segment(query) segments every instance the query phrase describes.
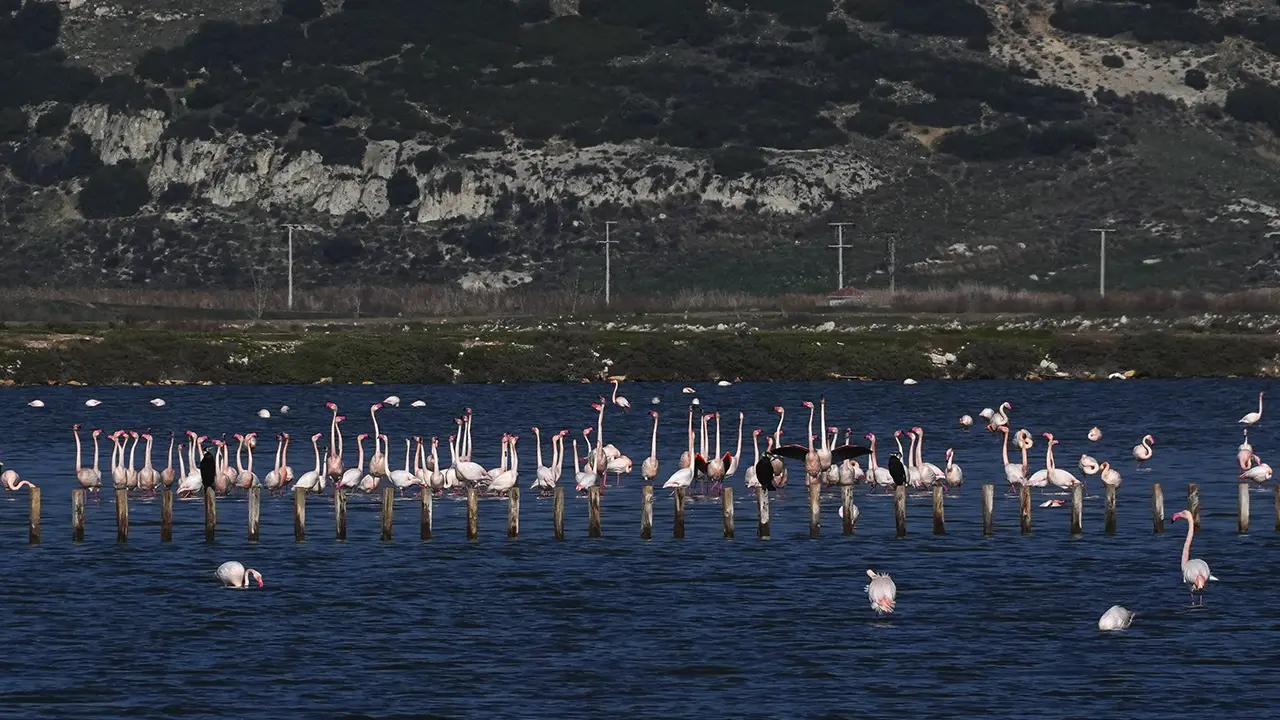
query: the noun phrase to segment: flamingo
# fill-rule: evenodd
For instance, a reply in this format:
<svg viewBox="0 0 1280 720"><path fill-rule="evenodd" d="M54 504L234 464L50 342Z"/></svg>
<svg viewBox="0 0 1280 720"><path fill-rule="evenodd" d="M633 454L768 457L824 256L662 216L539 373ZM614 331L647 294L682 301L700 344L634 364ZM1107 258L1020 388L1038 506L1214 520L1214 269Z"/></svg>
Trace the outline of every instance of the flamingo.
<svg viewBox="0 0 1280 720"><path fill-rule="evenodd" d="M987 427L988 431L996 431L1001 427L1009 424L1009 418L1006 411L1013 408L1012 404L1006 401L1002 403L996 411L989 418Z"/></svg>
<svg viewBox="0 0 1280 720"><path fill-rule="evenodd" d="M1104 631L1120 630L1127 629L1130 625L1135 615L1135 613L1120 605L1114 605L1101 616L1098 622L1098 629Z"/></svg>
<svg viewBox="0 0 1280 720"><path fill-rule="evenodd" d="M1086 454L1081 454L1078 464L1079 469L1086 475L1090 476L1098 474L1100 466L1097 460L1093 457Z"/></svg>
<svg viewBox="0 0 1280 720"><path fill-rule="evenodd" d="M782 445L781 439L783 422L785 418L785 408L776 405L773 411L779 414L779 420L772 438L772 444L770 450L766 454L769 458L775 485L778 489L784 488L788 479L786 466L781 457L774 454L774 450Z"/></svg>
<svg viewBox="0 0 1280 720"><path fill-rule="evenodd" d="M572 448L574 457L575 482L577 491L585 491L598 483L599 475L594 472L582 469L579 465L579 456L575 438L572 442Z"/></svg>
<svg viewBox="0 0 1280 720"><path fill-rule="evenodd" d="M1004 437L1002 452L1003 466L1006 478L1010 485L1010 491L1015 491L1019 486L1027 484L1027 478L1025 474L1025 466L1021 464L1009 462L1008 452L1009 430L1008 425L1000 427Z"/></svg>
<svg viewBox="0 0 1280 720"><path fill-rule="evenodd" d="M532 426L531 430L535 435L536 458L535 480L530 489L548 490L555 487L555 473L551 466L544 465L541 449L541 441L540 428ZM553 438L552 443L552 465L555 465L555 442Z"/></svg>
<svg viewBox="0 0 1280 720"><path fill-rule="evenodd" d="M720 412L715 412L714 417L716 429L715 453L708 462L707 475L712 484L713 493L717 485L722 485L728 467L732 462L732 456L727 451L721 456Z"/></svg>
<svg viewBox="0 0 1280 720"><path fill-rule="evenodd" d="M689 416L689 425L687 434L688 448L687 452L690 459L689 465L680 468L663 483L663 489L673 489L673 495L675 489L686 489L690 487L694 478L695 468L706 468L706 462L700 454L695 454L692 426L692 410Z"/></svg>
<svg viewBox="0 0 1280 720"><path fill-rule="evenodd" d="M813 423L815 411L815 405L810 401L805 400L802 405L810 410L808 429L808 448L796 444L775 447L773 454L804 461L806 476L806 486L816 482L821 469L821 462L820 457L814 444Z"/></svg>
<svg viewBox="0 0 1280 720"><path fill-rule="evenodd" d="M227 561L217 568L216 577L222 582L223 586L241 589L250 587L250 582L255 580L260 588L264 585L263 576L256 570L251 568L246 569L244 565L237 561Z"/></svg>
<svg viewBox="0 0 1280 720"><path fill-rule="evenodd" d="M1248 413L1241 418L1238 422L1243 424L1250 425L1257 423L1262 418L1263 406L1263 400L1264 392L1260 392L1258 396L1258 411Z"/></svg>
<svg viewBox="0 0 1280 720"><path fill-rule="evenodd" d="M370 406L370 416L374 431L372 435L375 442L374 451L370 459L369 474L379 478L386 478L389 473L386 453L382 449L380 441L383 436L380 434L378 422L376 418L376 412L382 408L382 403L376 403Z"/></svg>
<svg viewBox="0 0 1280 720"><path fill-rule="evenodd" d="M1246 479L1260 484L1266 482L1272 478L1272 470L1268 464L1262 462L1261 458L1255 455L1251 455L1250 462L1254 466L1245 468L1247 469L1238 476L1242 479Z"/></svg>
<svg viewBox="0 0 1280 720"><path fill-rule="evenodd" d="M725 456L730 458L725 471L725 479L730 478L734 476L739 466L742 449L744 414L739 411L739 417L738 434L736 448L732 456Z"/></svg>
<svg viewBox="0 0 1280 720"><path fill-rule="evenodd" d="M744 470L744 482L747 489L759 491L760 485L755 466L760 462L759 442L758 437L763 432L760 428L752 431L753 451L753 462ZM656 471L656 460L655 462L655 473ZM771 437L769 441L771 444Z"/></svg>
<svg viewBox="0 0 1280 720"><path fill-rule="evenodd" d="M171 430L170 435L170 441L167 459L167 466L160 474L160 482L165 489L170 489L176 481L176 473L173 466L173 454L175 439L175 435Z"/></svg>
<svg viewBox="0 0 1280 720"><path fill-rule="evenodd" d="M313 469L302 474L298 479L294 486L296 488L302 488L309 492L320 493L323 489L322 463L318 446L318 439L324 434L320 433L316 433L311 437L315 458L315 464Z"/></svg>
<svg viewBox="0 0 1280 720"><path fill-rule="evenodd" d="M612 381L613 383L613 392L611 400L616 405L624 409L628 409L632 406L627 399L618 395L620 381L616 379Z"/></svg>
<svg viewBox="0 0 1280 720"><path fill-rule="evenodd" d="M146 441L146 449L144 457L144 465L138 472L138 485L139 489L146 493L152 493L159 481L159 473L153 468L151 460L153 440L151 433L145 433L140 436Z"/></svg>
<svg viewBox="0 0 1280 720"><path fill-rule="evenodd" d="M410 469L411 440L405 437L406 449L404 470L397 469L390 472L387 479L396 487L400 495L403 496L405 491L411 487L422 485L422 482ZM385 444L387 439L384 434L383 439Z"/></svg>
<svg viewBox="0 0 1280 720"><path fill-rule="evenodd" d="M962 467L954 463L954 449L948 448L946 452L946 464L944 476L946 484L952 487L957 487L962 483L963 477Z"/></svg>
<svg viewBox="0 0 1280 720"><path fill-rule="evenodd" d="M968 429L972 427L974 423L973 418L967 414L963 414L959 419L959 425L960 427Z"/></svg>
<svg viewBox="0 0 1280 720"><path fill-rule="evenodd" d="M1251 445L1248 440L1248 427L1243 428L1244 439L1242 443L1238 446L1237 457L1238 464L1242 470L1249 470L1250 460L1253 454Z"/></svg>
<svg viewBox="0 0 1280 720"><path fill-rule="evenodd" d="M1102 432L1099 427L1093 426L1090 430L1087 435L1088 440L1093 442L1097 442L1101 440L1102 436Z"/></svg>
<svg viewBox="0 0 1280 720"><path fill-rule="evenodd" d="M35 488L36 486L28 480L20 478L16 470L8 469L0 473L0 483L9 491L17 491L24 487Z"/></svg>
<svg viewBox="0 0 1280 720"><path fill-rule="evenodd" d="M656 451L659 414L655 411L651 410L649 413L653 419L653 426L651 436L651 451L649 455L642 463L641 472L642 477L645 482L650 483L656 479L659 469L659 463Z"/></svg>
<svg viewBox="0 0 1280 720"><path fill-rule="evenodd" d="M267 488L268 492L274 495L283 488L285 484L281 470L281 457L284 444L283 434L277 434L277 447L272 470L265 475L263 479L263 484Z"/></svg>
<svg viewBox="0 0 1280 720"><path fill-rule="evenodd" d="M399 397L395 395L390 395L382 401L382 404L393 407L399 407L401 401Z"/></svg>
<svg viewBox="0 0 1280 720"><path fill-rule="evenodd" d="M334 487L336 491L346 490L351 491L355 490L364 474L364 458L363 441L369 436L365 433L361 433L357 437L358 458L356 467L345 469Z"/></svg>
<svg viewBox="0 0 1280 720"><path fill-rule="evenodd" d="M341 438L338 426L338 409L335 403L327 401L325 405L332 413L330 432L330 443L325 464L325 471L329 479L335 482L340 481L344 471L341 455Z"/></svg>
<svg viewBox="0 0 1280 720"><path fill-rule="evenodd" d="M1064 489L1068 489L1081 482L1068 472L1057 467L1053 457L1053 446L1059 443L1051 433L1045 433L1044 435L1048 441L1049 448L1047 453L1048 481L1056 487Z"/></svg>
<svg viewBox="0 0 1280 720"><path fill-rule="evenodd" d="M98 428L91 432L94 444L94 459L92 467L83 466L81 458L82 448L78 432L81 425L77 424L72 426L76 444L76 475L77 481L82 488L99 493L102 485L99 467L99 452L98 439L102 431Z"/></svg>
<svg viewBox="0 0 1280 720"><path fill-rule="evenodd" d="M166 405L166 402L162 399L157 397L150 400L149 403L153 406L158 407L162 407Z"/></svg>
<svg viewBox="0 0 1280 720"><path fill-rule="evenodd" d="M37 399L34 399L26 404L30 407L37 408L41 408L45 407L45 403L41 400Z"/></svg>
<svg viewBox="0 0 1280 720"><path fill-rule="evenodd" d="M1181 566L1184 583L1190 587L1192 604L1195 604L1196 592L1200 594L1200 605L1203 605L1203 591L1209 581L1219 581L1216 577L1212 575L1206 562L1200 559L1190 559L1190 550L1194 533L1194 522L1192 513L1188 510L1183 510L1174 515L1170 521L1176 521L1181 518L1187 521L1188 531L1181 555Z"/></svg>
<svg viewBox="0 0 1280 720"><path fill-rule="evenodd" d="M871 581L865 588L872 608L877 615L892 614L896 608L896 585L889 574L879 574L869 568L866 572Z"/></svg>
<svg viewBox="0 0 1280 720"><path fill-rule="evenodd" d="M1150 434L1143 436L1141 443L1133 448L1132 453L1133 457L1137 460L1139 469L1143 469L1145 462L1151 459L1153 452L1152 446L1156 441Z"/></svg>
<svg viewBox="0 0 1280 720"><path fill-rule="evenodd" d="M931 463L924 462L922 458L923 432L922 428L913 426L912 431L916 439L916 457L917 465L920 469L921 479L923 484L930 485L937 481L937 479L944 477L944 473L942 469Z"/></svg>
<svg viewBox="0 0 1280 720"><path fill-rule="evenodd" d="M876 459L875 451L876 441L876 436L869 432L865 437L870 442L871 452L868 463L868 472L870 473L872 481L876 486L888 487L893 485L893 479L888 469L879 465Z"/></svg>
<svg viewBox="0 0 1280 720"><path fill-rule="evenodd" d="M518 461L518 454L516 448L518 436L511 435L507 440L510 450L510 467L492 480L489 486L490 492L503 497L509 490L517 485Z"/></svg>
<svg viewBox="0 0 1280 720"><path fill-rule="evenodd" d="M85 401L85 406L90 407L98 407L103 403L97 399L90 399Z"/></svg>
<svg viewBox="0 0 1280 720"><path fill-rule="evenodd" d="M1112 468L1109 462L1103 461L1099 466L1102 482L1108 486L1119 487L1122 481L1120 473Z"/></svg>

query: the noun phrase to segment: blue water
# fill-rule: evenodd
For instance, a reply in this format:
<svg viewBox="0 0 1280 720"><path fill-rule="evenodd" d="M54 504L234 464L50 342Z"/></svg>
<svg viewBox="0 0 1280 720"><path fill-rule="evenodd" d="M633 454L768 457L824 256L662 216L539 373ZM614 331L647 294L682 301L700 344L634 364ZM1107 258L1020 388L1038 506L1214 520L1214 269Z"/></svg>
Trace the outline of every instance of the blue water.
<svg viewBox="0 0 1280 720"><path fill-rule="evenodd" d="M327 429L326 399L339 403L348 435L368 431L368 405L394 392L403 404L378 413L399 465L406 433L447 438L463 405L475 409L475 459L494 466L502 431L521 434L522 488L533 480L532 424L580 433L603 386L36 388L0 391L0 460L43 487L43 543L26 545L26 492L0 501L0 647L0 716L7 718L382 717L850 717L892 712L897 716L1163 718L1194 694L1197 710L1257 717L1280 697L1272 670L1280 637L1280 535L1273 531L1272 490L1254 492L1252 532L1239 537L1235 525L1237 418L1254 408L1266 381L1222 381L855 383L697 385L704 406L732 417L724 435L731 444L739 409L747 414L744 457L751 459L749 430L774 427L773 404L787 407L787 440L804 438L802 400L827 396L830 424L878 434L883 462L895 428L925 427L925 458L942 466L946 447L954 447L967 484L947 499L947 535L932 536L927 497L911 499L908 538L895 539L890 499L857 495L862 514L854 537L841 537L836 498L824 500L822 538L810 540L802 486L773 502L773 541L756 540L754 503L736 476L738 538L722 539L718 503L690 502L685 540L671 538L671 501L658 489L653 541L639 540L639 463L648 453L650 397L661 398L660 477L675 470L688 399L676 385L624 384L634 409L606 415L605 438L635 459L637 471L603 497L603 538L586 538L586 502L569 494L564 542L552 539L550 502L524 492L520 538L505 538L505 501L482 501L478 542L464 540L464 502L437 500L433 541L418 540L416 499L398 502L394 541L379 541L376 502L352 498L347 543L334 541L331 500L311 499L306 543L294 543L289 500L263 498L261 542L246 542L243 500L222 499L216 544L204 544L200 502L177 502L173 543L159 543L157 502L132 500L129 544L116 545L110 493L89 508L85 542L71 542L70 511L74 449L70 426L149 429L158 437L154 463L163 468L168 431L260 432L257 466L269 465L276 431L294 435L291 463L299 474L311 464L307 435ZM1113 462L1123 474L1116 535L1103 535L1101 500L1086 501L1084 537L1069 537L1067 509L1034 509L1034 533L1020 536L1015 501L1006 495L997 435L956 428L956 417L1012 401L1012 425L1038 433L1032 467L1043 461L1042 430L1056 433L1058 464L1072 470L1081 451ZM1163 483L1168 517L1182 507L1188 481L1201 484L1202 526L1192 549L1217 575L1202 609L1190 607L1178 570L1184 523L1154 536L1148 507L1151 482ZM891 573L899 586L897 614L877 620L864 593L866 568ZM221 589L211 574L226 559L238 559L264 573L266 588L244 592ZM1096 619L1116 602L1138 612L1132 629L1100 634ZM982 537L979 488L983 481L997 484L996 536ZM1137 472L1129 450L1148 431L1158 439L1150 470ZM1267 459L1277 442L1269 414L1249 434L1256 452ZM286 404L291 414L262 421L254 413ZM1095 423L1106 435L1098 444L1084 439Z"/></svg>

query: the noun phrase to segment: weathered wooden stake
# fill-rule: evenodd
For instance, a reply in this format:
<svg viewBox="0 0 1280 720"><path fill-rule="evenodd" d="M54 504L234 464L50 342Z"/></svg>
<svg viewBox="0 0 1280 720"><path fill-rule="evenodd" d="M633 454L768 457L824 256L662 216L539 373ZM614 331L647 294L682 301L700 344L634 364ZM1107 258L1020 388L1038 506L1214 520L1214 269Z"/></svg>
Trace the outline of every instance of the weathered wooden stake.
<svg viewBox="0 0 1280 720"><path fill-rule="evenodd" d="M1247 482L1238 484L1238 534L1247 534L1249 529L1250 517L1250 506L1249 485Z"/></svg>
<svg viewBox="0 0 1280 720"><path fill-rule="evenodd" d="M420 536L421 540L428 540L432 539L433 511L433 496L430 488L424 488L420 497L421 506L420 517Z"/></svg>
<svg viewBox="0 0 1280 720"><path fill-rule="evenodd" d="M520 494L520 488L514 487L509 490L508 501L507 538L517 538L519 534Z"/></svg>
<svg viewBox="0 0 1280 720"><path fill-rule="evenodd" d="M1200 503L1198 487L1198 483L1189 483L1187 489L1187 498L1188 508L1192 515L1194 526L1197 531L1200 529Z"/></svg>
<svg viewBox="0 0 1280 720"><path fill-rule="evenodd" d="M733 491L733 487L725 487L723 490L722 503L723 525L723 533L724 537L730 539L735 537L734 516Z"/></svg>
<svg viewBox="0 0 1280 720"><path fill-rule="evenodd" d="M592 538L597 538L601 536L601 488L597 486L591 486L588 491L588 535Z"/></svg>
<svg viewBox="0 0 1280 720"><path fill-rule="evenodd" d="M29 544L39 544L41 540L41 488L34 486L29 489L30 494L29 517Z"/></svg>
<svg viewBox="0 0 1280 720"><path fill-rule="evenodd" d="M991 536L994 534L994 485L990 483L982 484L982 510L983 536Z"/></svg>
<svg viewBox="0 0 1280 720"><path fill-rule="evenodd" d="M846 485L842 487L841 513L842 517L842 534L848 536L854 534L854 525L852 516L854 489L852 485Z"/></svg>
<svg viewBox="0 0 1280 720"><path fill-rule="evenodd" d="M336 488L334 499L335 539L344 542L347 538L348 510L348 498L346 493L340 488Z"/></svg>
<svg viewBox="0 0 1280 720"><path fill-rule="evenodd" d="M215 493L213 488L206 487L204 490L204 522L205 540L208 544L214 542L217 522Z"/></svg>
<svg viewBox="0 0 1280 720"><path fill-rule="evenodd" d="M380 536L382 541L392 541L393 533L394 507L395 490L390 484L383 488L380 518L381 531Z"/></svg>
<svg viewBox="0 0 1280 720"><path fill-rule="evenodd" d="M1116 533L1116 511L1117 489L1114 485L1104 484L1104 532L1109 535Z"/></svg>
<svg viewBox="0 0 1280 720"><path fill-rule="evenodd" d="M1275 518L1275 530L1280 532L1280 491L1276 491L1275 496L1274 504Z"/></svg>
<svg viewBox="0 0 1280 720"><path fill-rule="evenodd" d="M816 480L807 487L809 506L809 538L816 538L820 536L820 496L821 482Z"/></svg>
<svg viewBox="0 0 1280 720"><path fill-rule="evenodd" d="M674 499L674 508L673 537L679 539L685 538L685 493L684 488L676 488Z"/></svg>
<svg viewBox="0 0 1280 720"><path fill-rule="evenodd" d="M653 485L647 484L642 487L642 505L640 538L646 540L651 539L652 535L653 513Z"/></svg>
<svg viewBox="0 0 1280 720"><path fill-rule="evenodd" d="M553 495L553 534L555 539L561 541L565 539L564 524L564 488L558 485L554 488Z"/></svg>
<svg viewBox="0 0 1280 720"><path fill-rule="evenodd" d="M906 536L907 532L907 526L906 501L907 495L905 485L896 485L894 489L894 504L896 536L900 538Z"/></svg>
<svg viewBox="0 0 1280 720"><path fill-rule="evenodd" d="M933 534L938 535L945 534L945 515L943 489L940 485L935 484L932 489Z"/></svg>
<svg viewBox="0 0 1280 720"><path fill-rule="evenodd" d="M1164 500L1161 485L1155 482L1152 486L1152 492L1151 507L1154 533L1159 534L1163 533L1164 527Z"/></svg>
<svg viewBox="0 0 1280 720"><path fill-rule="evenodd" d="M247 522L247 539L251 542L256 542L259 540L260 528L260 504L261 488L257 486L249 488L248 495Z"/></svg>
<svg viewBox="0 0 1280 720"><path fill-rule="evenodd" d="M85 499L86 491L83 489L73 489L72 496L73 522L73 542L80 542L84 540L85 517Z"/></svg>
<svg viewBox="0 0 1280 720"><path fill-rule="evenodd" d="M478 493L476 487L472 486L467 488L467 499L466 536L467 540L476 540L478 536Z"/></svg>
<svg viewBox="0 0 1280 720"><path fill-rule="evenodd" d="M1020 493L1019 497L1020 503L1020 523L1022 535L1030 535L1032 531L1031 508L1031 497L1029 487L1023 485L1020 489Z"/></svg>
<svg viewBox="0 0 1280 720"><path fill-rule="evenodd" d="M306 496L307 490L304 488L295 488L293 514L295 538L296 543L305 541L306 511Z"/></svg>
<svg viewBox="0 0 1280 720"><path fill-rule="evenodd" d="M115 489L115 505L117 525L117 543L127 543L129 531L129 519L128 494L126 489Z"/></svg>
<svg viewBox="0 0 1280 720"><path fill-rule="evenodd" d="M161 496L161 513L160 534L162 542L172 542L173 515L173 504L174 500L173 491L169 489L163 489Z"/></svg>
<svg viewBox="0 0 1280 720"><path fill-rule="evenodd" d="M1082 522L1083 512L1083 485L1077 484L1072 487L1072 497L1070 517L1070 533L1073 535L1081 535L1083 532Z"/></svg>
<svg viewBox="0 0 1280 720"><path fill-rule="evenodd" d="M758 538L762 540L769 540L771 536L770 501L769 492L763 488L758 488L756 492L757 496L758 518Z"/></svg>

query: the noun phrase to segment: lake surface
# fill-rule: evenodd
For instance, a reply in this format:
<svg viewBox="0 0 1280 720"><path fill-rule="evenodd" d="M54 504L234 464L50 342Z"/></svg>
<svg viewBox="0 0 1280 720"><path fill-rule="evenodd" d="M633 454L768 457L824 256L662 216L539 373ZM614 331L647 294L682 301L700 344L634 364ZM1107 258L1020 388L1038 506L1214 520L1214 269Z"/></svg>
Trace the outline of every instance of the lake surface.
<svg viewBox="0 0 1280 720"><path fill-rule="evenodd" d="M394 392L403 404L378 413L398 465L407 433L446 439L462 406L474 408L475 460L491 468L504 430L521 435L522 488L533 480L533 425L580 434L595 418L588 404L609 389L604 385L98 388L29 388L0 390L0 460L43 488L43 544L26 545L27 493L7 493L0 503L0 606L0 716L7 718L389 717L817 717L893 716L1162 718L1189 710L1261 717L1280 697L1272 663L1280 656L1280 535L1273 530L1272 489L1254 492L1252 533L1241 537L1235 528L1237 419L1254 408L1267 380L1208 381L824 383L696 385L704 408L725 413L725 443L736 442L736 413L746 413L744 460L751 461L750 429L773 430L775 404L787 407L786 440L800 443L808 416L799 403L826 395L829 424L877 434L883 463L896 428L925 427L925 458L941 466L948 446L965 469L965 486L947 498L947 535L932 536L927 496L911 499L908 538L895 540L891 498L857 494L862 516L853 537L841 537L836 498L824 499L822 538L809 540L802 479L773 503L772 541L755 539L755 504L736 475L737 539L722 539L718 501L689 503L685 540L671 538L671 500L656 488L654 538L639 540L640 462L648 455L650 397L659 397L661 480L676 469L689 397L675 384L623 384L633 409L607 411L604 435L635 460L636 471L603 496L603 538L586 538L586 501L568 494L565 542L551 538L551 501L523 492L521 538L505 538L505 500L481 501L479 541L464 540L465 502L437 500L433 541L418 541L416 498L398 502L395 540L379 541L376 501L352 498L347 542L334 541L331 499L310 500L306 543L294 543L289 499L263 498L261 542L247 543L243 499L221 499L217 543L204 544L200 502L178 501L173 543L159 543L159 501L132 500L130 543L116 545L110 492L89 507L85 542L71 542L72 427L149 430L158 437L154 463L163 468L168 432L260 433L255 470L269 471L277 431L292 433L291 463L299 475L312 463L308 434L327 430L329 399L347 415L345 451L355 454L354 433L369 432L368 406ZM1032 468L1043 465L1043 430L1056 433L1058 464L1074 473L1080 452L1111 460L1123 474L1116 535L1103 535L1101 499L1086 500L1084 537L1069 537L1067 509L1034 509L1034 533L1019 535L1016 500L1005 493L998 435L956 427L957 417L1012 401L1011 424L1037 433ZM1200 483L1203 521L1192 550L1222 579L1207 590L1204 608L1191 608L1178 570L1184 522L1153 535L1148 501L1154 481L1165 487L1167 517L1184 507L1186 483ZM899 587L897 614L876 619L863 592L868 568L892 574ZM239 559L265 575L266 587L242 592L220 589L212 571L225 559ZM1100 633L1097 618L1117 602L1138 613L1129 631ZM997 485L996 535L981 537L980 483ZM1277 441L1269 413L1249 434L1256 452L1268 460ZM1149 470L1138 472L1129 451L1149 431L1157 440ZM290 414L259 420L255 411L288 404ZM1084 439L1093 424L1106 433L1099 444Z"/></svg>

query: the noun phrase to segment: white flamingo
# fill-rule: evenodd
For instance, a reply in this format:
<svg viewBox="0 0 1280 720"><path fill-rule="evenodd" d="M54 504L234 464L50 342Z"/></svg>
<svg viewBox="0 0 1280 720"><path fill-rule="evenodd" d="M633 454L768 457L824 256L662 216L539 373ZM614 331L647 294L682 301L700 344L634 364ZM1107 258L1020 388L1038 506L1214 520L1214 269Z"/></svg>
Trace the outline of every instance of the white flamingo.
<svg viewBox="0 0 1280 720"><path fill-rule="evenodd" d="M1131 624L1134 617L1135 613L1120 605L1114 605L1105 612L1098 621L1098 630L1107 631L1120 630L1127 629Z"/></svg>
<svg viewBox="0 0 1280 720"><path fill-rule="evenodd" d="M866 572L871 581L865 587L870 603L871 608L879 615L890 614L896 610L896 584L889 574L879 574L869 568Z"/></svg>
<svg viewBox="0 0 1280 720"><path fill-rule="evenodd" d="M613 391L611 400L616 405L624 409L628 409L632 406L627 399L618 395L620 380L613 380Z"/></svg>
<svg viewBox="0 0 1280 720"><path fill-rule="evenodd" d="M1203 605L1203 593L1208 581L1219 581L1216 577L1212 575L1206 562L1198 558L1190 559L1190 550L1194 533L1194 523L1193 516L1189 510L1183 510L1174 515L1171 521L1182 519L1187 521L1188 531L1181 555L1181 566L1184 583L1190 588L1192 602L1195 602L1197 591L1200 595L1200 604Z"/></svg>
<svg viewBox="0 0 1280 720"><path fill-rule="evenodd" d="M1238 476L1242 479L1246 479L1256 483L1262 484L1270 480L1272 476L1272 470L1268 464L1262 462L1261 458L1255 455L1250 455L1250 466Z"/></svg>
<svg viewBox="0 0 1280 720"><path fill-rule="evenodd" d="M1100 465L1101 480L1106 486L1120 487L1122 480L1120 473L1113 468L1108 461L1103 461Z"/></svg>
<svg viewBox="0 0 1280 720"><path fill-rule="evenodd" d="M318 439L324 434L320 433L316 433L311 437L315 458L315 464L313 469L302 474L294 485L295 488L302 488L308 492L320 493L323 489L322 463L318 446Z"/></svg>
<svg viewBox="0 0 1280 720"><path fill-rule="evenodd" d="M1132 455L1137 460L1139 469L1143 469L1145 462L1151 459L1153 455L1153 450L1152 445L1155 445L1155 439L1149 434L1143 437L1141 443L1132 449Z"/></svg>
<svg viewBox="0 0 1280 720"><path fill-rule="evenodd" d="M250 568L246 569L244 565L237 561L228 561L217 567L216 576L225 587L242 589L250 587L250 583L255 580L260 588L264 585L263 577L257 570Z"/></svg>
<svg viewBox="0 0 1280 720"><path fill-rule="evenodd" d="M1090 430L1087 435L1088 440L1095 442L1100 441L1103 435L1101 430L1097 426L1093 426Z"/></svg>
<svg viewBox="0 0 1280 720"><path fill-rule="evenodd" d="M1260 392L1258 396L1258 411L1248 413L1241 418L1238 422L1243 424L1250 425L1257 423L1262 418L1263 406L1263 400L1264 392Z"/></svg>

